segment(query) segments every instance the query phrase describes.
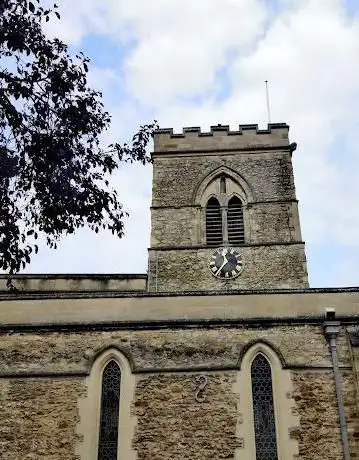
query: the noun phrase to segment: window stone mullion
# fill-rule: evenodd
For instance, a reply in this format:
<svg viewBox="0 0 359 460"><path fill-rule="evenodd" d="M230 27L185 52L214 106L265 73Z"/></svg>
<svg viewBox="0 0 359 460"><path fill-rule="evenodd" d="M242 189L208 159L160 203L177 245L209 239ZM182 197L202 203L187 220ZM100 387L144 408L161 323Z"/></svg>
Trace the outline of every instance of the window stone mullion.
<svg viewBox="0 0 359 460"><path fill-rule="evenodd" d="M227 215L227 207L225 206L221 208L222 214L222 225L223 243L224 245L228 245L228 234Z"/></svg>

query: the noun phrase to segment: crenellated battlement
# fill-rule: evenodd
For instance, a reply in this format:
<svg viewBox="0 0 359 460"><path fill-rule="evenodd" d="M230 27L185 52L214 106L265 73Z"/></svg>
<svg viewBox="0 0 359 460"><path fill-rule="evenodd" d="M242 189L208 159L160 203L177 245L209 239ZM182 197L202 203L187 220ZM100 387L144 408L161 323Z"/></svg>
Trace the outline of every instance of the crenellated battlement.
<svg viewBox="0 0 359 460"><path fill-rule="evenodd" d="M221 125L211 126L210 132L202 132L200 127L184 127L181 133L174 133L172 128L162 129L158 129L154 134L154 153L163 153L173 151L207 151L230 150L253 150L260 149L289 148L289 141L288 137L289 127L286 123L269 123L266 129L259 129L257 124L240 124L238 130L231 131L229 125Z"/></svg>

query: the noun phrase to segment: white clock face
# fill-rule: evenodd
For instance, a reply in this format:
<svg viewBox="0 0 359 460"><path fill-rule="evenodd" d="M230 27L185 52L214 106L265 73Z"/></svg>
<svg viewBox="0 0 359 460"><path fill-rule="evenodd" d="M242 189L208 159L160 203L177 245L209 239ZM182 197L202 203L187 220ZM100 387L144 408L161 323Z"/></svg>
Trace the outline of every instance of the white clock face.
<svg viewBox="0 0 359 460"><path fill-rule="evenodd" d="M211 255L209 261L209 267L212 274L218 278L223 279L231 279L235 278L240 275L243 269L243 259L240 253L236 249L230 248L217 248Z"/></svg>

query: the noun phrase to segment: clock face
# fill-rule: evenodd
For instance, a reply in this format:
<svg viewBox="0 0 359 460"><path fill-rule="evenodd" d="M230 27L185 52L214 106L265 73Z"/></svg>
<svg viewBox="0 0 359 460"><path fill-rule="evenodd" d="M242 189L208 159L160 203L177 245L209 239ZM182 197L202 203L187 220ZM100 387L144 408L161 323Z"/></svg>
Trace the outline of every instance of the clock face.
<svg viewBox="0 0 359 460"><path fill-rule="evenodd" d="M219 248L214 251L210 257L209 263L209 267L213 275L219 278L224 279L232 279L238 276L242 272L243 268L243 260L241 254L236 250L232 248Z"/></svg>

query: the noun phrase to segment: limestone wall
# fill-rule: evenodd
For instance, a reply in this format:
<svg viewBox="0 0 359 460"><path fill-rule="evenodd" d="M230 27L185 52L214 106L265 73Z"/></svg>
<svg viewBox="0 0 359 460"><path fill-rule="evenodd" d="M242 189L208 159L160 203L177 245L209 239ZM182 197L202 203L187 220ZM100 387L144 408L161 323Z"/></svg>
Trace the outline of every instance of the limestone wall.
<svg viewBox="0 0 359 460"><path fill-rule="evenodd" d="M317 321L323 319L327 307L335 308L338 317L351 318L358 318L359 306L359 288L345 288L341 289L308 289L304 291L286 290L262 290L255 292L247 291L233 292L228 294L216 292L211 295L203 292L192 295L176 293L172 294L131 294L121 293L117 295L102 293L102 295L71 293L61 298L49 294L45 297L29 294L25 295L15 294L0 297L0 328L29 328L35 329L39 327L78 327L85 328L93 325L112 324L116 327L126 328L129 324L136 326L141 323L144 328L154 324L166 326L172 322L182 324L197 325L202 322L219 324L228 323L242 324L248 321L255 321L260 318L265 321L275 321L288 318L298 321L305 319Z"/></svg>
<svg viewBox="0 0 359 460"><path fill-rule="evenodd" d="M235 152L231 154L212 153L214 154L190 154L185 155L177 152L165 157L154 155L152 198L152 206L187 206L193 204L196 190L206 176L217 168L224 166L238 172L249 185L254 201L282 201L295 199L295 192L290 152L259 152L252 154Z"/></svg>
<svg viewBox="0 0 359 460"><path fill-rule="evenodd" d="M301 234L291 158L291 149L288 139L288 126L279 125L263 131L252 125L241 128L239 132L229 132L227 127L213 127L211 133L201 133L197 128L185 129L183 135L175 135L169 130L160 130L155 136L151 220L151 248L149 256L149 273L148 290L170 291L210 289L222 290L244 288L248 289L259 288L300 287L304 288L308 286L305 255ZM243 195L245 244L239 248L246 259L244 273L235 280L227 283L220 282L209 274L207 268L209 249L206 249L205 204L201 198L202 188L216 176L216 170L231 177ZM288 244L297 243L296 247Z"/></svg>
<svg viewBox="0 0 359 460"><path fill-rule="evenodd" d="M288 366L330 367L330 357L321 326L303 326L294 327L280 326L273 328L236 329L218 328L211 330L193 330L187 329L175 331L168 329L160 332L142 331L101 331L70 333L46 332L38 333L22 333L0 334L0 372L4 375L26 374L77 373L85 374L89 373L93 357L102 350L112 346L118 347L131 359L132 367L136 372L154 372L159 369L172 369L177 371L199 367L210 368L236 368L239 364L241 353L247 345L253 341L262 339L270 343L279 350ZM343 333L338 345L340 362L347 367L351 365L346 338Z"/></svg>
<svg viewBox="0 0 359 460"><path fill-rule="evenodd" d="M113 274L109 275L103 274L38 274L40 275L33 274L29 275L25 274L11 276L14 286L21 292L56 292L81 291L85 292L98 291L104 292L109 291L146 291L147 278L146 274L123 274L117 275ZM7 275L0 275L0 292L9 292L6 285L8 277Z"/></svg>
<svg viewBox="0 0 359 460"><path fill-rule="evenodd" d="M149 291L171 291L222 290L229 291L235 289L253 289L266 287L275 288L295 288L308 287L306 264L304 256L304 249L302 244L284 246L280 245L266 246L244 246L239 249L244 262L244 268L240 276L232 280L221 280L212 275L209 268L209 261L213 248L188 249L184 250L177 249L149 251Z"/></svg>
<svg viewBox="0 0 359 460"><path fill-rule="evenodd" d="M239 129L231 132L228 125L222 125L212 126L210 132L202 132L200 127L192 127L184 128L182 133L173 133L173 129L160 129L154 133L154 144L156 152L167 152L173 150L181 151L182 150L196 150L200 151L207 150L211 150L241 148L246 149L251 148L281 146L287 147L289 145L288 136L289 126L284 123L274 123L268 125L268 129L258 129L258 125L252 124L239 125Z"/></svg>
<svg viewBox="0 0 359 460"><path fill-rule="evenodd" d="M73 460L76 445L80 440L76 433L76 429L78 421L78 402L85 389L83 379L73 378L22 378L0 379L0 459L5 460L41 459L52 460Z"/></svg>
<svg viewBox="0 0 359 460"><path fill-rule="evenodd" d="M86 400L88 376L96 356L105 349L117 348L128 358L135 378L131 412L137 421L131 445L138 459L145 460L205 460L225 458L251 460L246 449L252 440L247 439L248 423L241 410L246 398L236 383L243 371L241 363L242 357L249 345L260 341L270 345L281 361L283 380L289 375L291 390L284 395L291 409L287 419L295 418L296 422L280 428L294 443L298 453L295 460L341 460L342 456L334 382L329 351L321 324L288 326L179 329L123 331L111 329L84 331L3 332L0 337L0 459L80 459L76 454L86 433L79 436L80 415ZM337 344L341 369L352 458L358 457L359 422L350 348L344 327ZM196 398L199 383L198 376L206 376L207 382L199 402Z"/></svg>
<svg viewBox="0 0 359 460"><path fill-rule="evenodd" d="M151 233L151 247L176 246L190 246L201 243L203 232L201 226L198 225L202 217L200 208L195 206L187 206L185 207L151 208L151 215L152 226Z"/></svg>
<svg viewBox="0 0 359 460"><path fill-rule="evenodd" d="M301 241L297 202L263 202L244 206L245 238L246 244L266 244L275 242L280 243L297 242ZM152 220L151 243L151 248L172 247L184 247L206 244L205 231L205 211L200 206L192 205L193 206L155 208L151 209Z"/></svg>

